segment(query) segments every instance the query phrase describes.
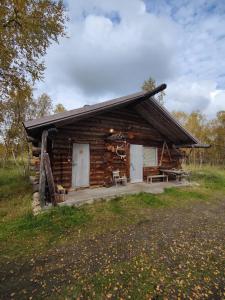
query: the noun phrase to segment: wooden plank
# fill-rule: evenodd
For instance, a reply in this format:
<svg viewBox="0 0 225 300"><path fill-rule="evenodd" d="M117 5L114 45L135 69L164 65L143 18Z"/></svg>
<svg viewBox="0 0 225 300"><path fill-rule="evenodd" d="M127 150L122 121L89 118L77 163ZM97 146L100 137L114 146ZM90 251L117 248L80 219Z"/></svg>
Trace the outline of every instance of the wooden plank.
<svg viewBox="0 0 225 300"><path fill-rule="evenodd" d="M55 186L52 172L51 168L50 161L48 153L45 152L43 155L44 161L44 167L46 175L49 191L51 199L52 204L55 206L57 205L56 198Z"/></svg>
<svg viewBox="0 0 225 300"><path fill-rule="evenodd" d="M44 166L44 153L46 153L47 149L47 144L48 130L44 130L42 133L41 151L40 164L40 173L39 186L39 190L40 200L41 206L44 206L45 202L45 194L46 178Z"/></svg>

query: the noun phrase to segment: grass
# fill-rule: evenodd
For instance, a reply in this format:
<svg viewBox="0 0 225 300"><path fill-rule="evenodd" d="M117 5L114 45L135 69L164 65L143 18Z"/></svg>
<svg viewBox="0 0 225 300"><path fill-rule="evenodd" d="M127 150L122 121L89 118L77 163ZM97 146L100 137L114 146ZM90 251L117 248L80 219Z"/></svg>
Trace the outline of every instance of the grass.
<svg viewBox="0 0 225 300"><path fill-rule="evenodd" d="M58 208L51 209L50 212L41 214L35 216L30 212L10 222L5 222L0 225L0 238L7 239L9 235L15 234L19 238L23 237L27 235L34 235L41 232L44 233L53 233L59 235L63 234L66 230L72 227L81 225L87 222L91 218L84 209L80 208L64 207L56 207Z"/></svg>
<svg viewBox="0 0 225 300"><path fill-rule="evenodd" d="M23 177L15 167L10 166L0 171L0 263L19 261L29 261L35 254L40 256L58 247L70 247L72 243L83 243L88 240L107 235L119 231L124 231L131 226L149 221L155 212L160 213L168 212L172 209L185 209L196 203L212 203L223 198L225 193L225 170L213 167L192 168L192 180L198 183L192 187L180 188L167 188L163 194L156 195L143 193L115 198L108 202L100 202L93 205L86 205L80 208L66 207L56 207L36 216L32 215L31 206L32 191L27 178ZM101 299L102 295L106 298L110 298L113 290L117 298L122 297L133 299L143 299L147 294L160 300L160 279L168 289L172 289L174 282L167 270L160 263L160 258L154 259L155 251L148 255L144 252L136 255L131 259L122 263L109 263L105 269L98 272L91 276L85 276L81 281L78 277L76 286L68 284L61 285L64 295L74 298L79 297L81 290L85 298ZM121 284L124 292L121 296L117 291L121 290ZM193 272L192 277L201 276ZM179 277L180 282L186 280Z"/></svg>
<svg viewBox="0 0 225 300"><path fill-rule="evenodd" d="M193 180L199 182L201 185L191 188L167 188L163 194L157 195L142 193L135 195L131 195L120 197L116 197L108 202L103 202L90 206L84 206L80 208L66 207L59 207L52 209L37 216L33 216L31 209L31 203L32 193L30 185L27 178L23 177L17 168L11 166L0 170L0 236L1 241L11 240L12 246L17 244L19 250L23 249L24 245L21 239L25 242L29 241L29 245L33 245L33 247L25 247L25 252L33 251L37 247L49 247L52 243L56 243L64 234L68 233L73 229L78 232L82 226L86 226L87 235L90 232L102 233L110 228L113 230L121 226L141 221L145 214L145 209L162 209L168 207L187 205L191 201L203 201L220 197L220 194L225 191L225 171L217 168L207 167L200 169L194 169L192 176ZM4 251L11 253L8 248ZM104 222L107 226L101 227ZM13 252L15 247L12 247ZM42 241L40 244L39 239Z"/></svg>
<svg viewBox="0 0 225 300"><path fill-rule="evenodd" d="M31 187L27 178L23 177L17 168L10 166L4 169L0 169L0 223L8 220L12 220L29 212L31 212L31 196L32 194Z"/></svg>

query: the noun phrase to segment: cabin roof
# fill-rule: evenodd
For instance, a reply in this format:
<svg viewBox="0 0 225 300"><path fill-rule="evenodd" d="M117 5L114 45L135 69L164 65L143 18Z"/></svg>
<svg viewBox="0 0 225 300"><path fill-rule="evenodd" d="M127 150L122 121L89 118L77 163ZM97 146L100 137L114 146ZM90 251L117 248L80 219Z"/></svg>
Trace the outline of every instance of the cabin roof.
<svg viewBox="0 0 225 300"><path fill-rule="evenodd" d="M103 102L92 105L86 105L80 108L53 115L24 122L24 126L28 134L32 136L35 136L45 128L55 127L70 123L87 118L105 111L109 111L113 109L133 104L136 111L163 135L176 144L196 144L200 142L194 137L177 122L172 115L152 97L166 88L166 84L162 84L150 92L141 92Z"/></svg>

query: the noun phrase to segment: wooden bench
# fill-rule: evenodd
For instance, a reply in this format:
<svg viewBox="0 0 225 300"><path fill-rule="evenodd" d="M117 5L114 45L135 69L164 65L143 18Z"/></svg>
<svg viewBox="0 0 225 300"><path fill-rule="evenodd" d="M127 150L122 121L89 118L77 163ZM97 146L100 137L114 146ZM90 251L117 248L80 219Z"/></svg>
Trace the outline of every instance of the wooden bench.
<svg viewBox="0 0 225 300"><path fill-rule="evenodd" d="M164 175L153 175L147 176L147 183L152 183L152 179L157 178L163 178L164 179L165 178L168 183L168 175L162 174Z"/></svg>

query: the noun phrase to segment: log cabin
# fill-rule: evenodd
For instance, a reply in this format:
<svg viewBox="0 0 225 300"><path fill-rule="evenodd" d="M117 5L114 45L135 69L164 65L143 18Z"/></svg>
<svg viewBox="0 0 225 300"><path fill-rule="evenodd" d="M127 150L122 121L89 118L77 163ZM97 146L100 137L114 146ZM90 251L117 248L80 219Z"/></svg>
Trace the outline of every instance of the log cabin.
<svg viewBox="0 0 225 300"><path fill-rule="evenodd" d="M33 167L36 172L34 180L38 189L42 204L45 202L48 194L53 194L53 202L55 191L54 186L59 185L68 190L104 186L108 187L113 184L112 172L116 170L128 178L131 183L144 181L148 175L160 173L160 168L180 168L182 153L179 148L188 145L196 145L200 142L180 125L165 108L154 99L154 95L165 89L166 85L162 84L150 92L140 92L127 96L91 105L86 105L80 108L49 116L25 122L24 126L28 136L28 141L32 143L33 155L37 158L33 158Z"/></svg>

